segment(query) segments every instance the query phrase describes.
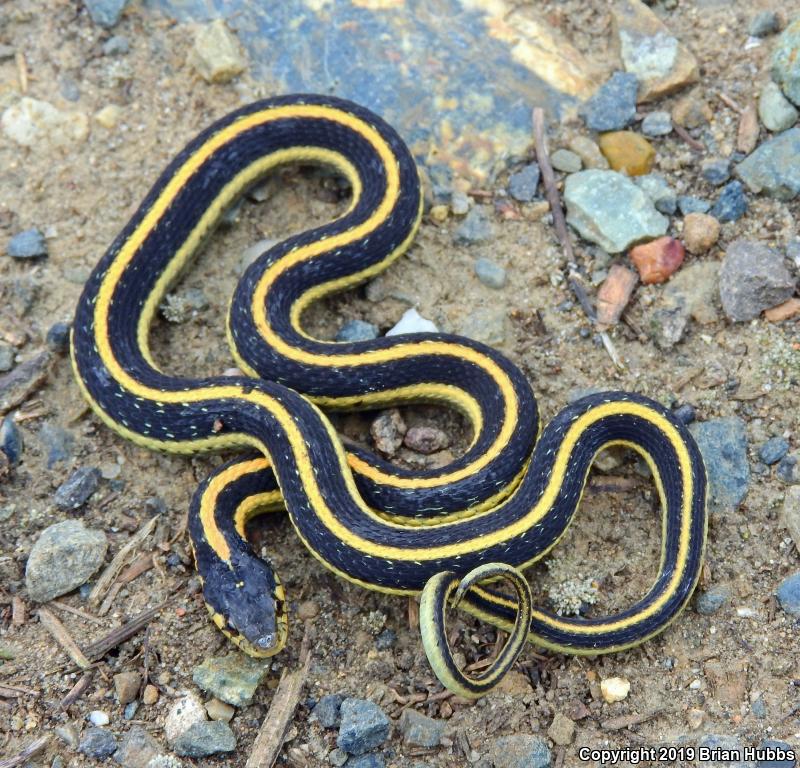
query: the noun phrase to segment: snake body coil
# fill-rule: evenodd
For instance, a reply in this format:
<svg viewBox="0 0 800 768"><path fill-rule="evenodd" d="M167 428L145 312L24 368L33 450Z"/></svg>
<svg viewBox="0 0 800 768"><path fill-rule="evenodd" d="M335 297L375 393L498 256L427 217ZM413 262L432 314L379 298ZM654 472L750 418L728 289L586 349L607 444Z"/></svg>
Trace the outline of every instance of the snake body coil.
<svg viewBox="0 0 800 768"><path fill-rule="evenodd" d="M72 336L72 358L81 389L102 419L124 437L151 448L180 453L252 447L258 452L222 466L197 490L190 513L190 534L207 604L217 625L246 651L264 656L278 651L287 638L285 596L276 575L245 544L246 520L265 509L284 504L302 541L328 568L365 587L396 593L423 593L421 617L424 644L443 683L466 695L480 695L510 666L524 638L561 651L595 653L629 647L659 632L686 604L699 575L705 536L705 477L701 458L687 430L655 402L627 393L607 393L579 400L553 419L530 454L540 428L535 400L523 375L500 354L478 343L446 334L419 334L347 344L317 341L301 330L302 311L318 298L357 284L381 271L409 246L419 223L421 200L417 172L408 150L392 129L364 108L329 97L291 96L257 103L231 114L204 131L174 159L93 272L78 305ZM264 253L246 272L230 305L228 332L235 358L247 377L180 378L160 371L147 346L150 323L163 295L231 204L274 167L289 161L331 165L349 180L354 196L347 212L331 223L300 234ZM576 510L594 455L614 443L630 446L647 458L656 480L663 507L662 555L658 578L646 596L626 612L600 619L566 619L533 608L516 570L543 556L560 538ZM401 470L364 451L345 449L319 408L362 408L421 401L450 405L466 414L475 435L464 457L441 470L417 473ZM444 632L444 604L451 594L468 610L513 632L514 645L477 681L455 670ZM516 599L478 585L481 580L505 576L512 581Z"/></svg>

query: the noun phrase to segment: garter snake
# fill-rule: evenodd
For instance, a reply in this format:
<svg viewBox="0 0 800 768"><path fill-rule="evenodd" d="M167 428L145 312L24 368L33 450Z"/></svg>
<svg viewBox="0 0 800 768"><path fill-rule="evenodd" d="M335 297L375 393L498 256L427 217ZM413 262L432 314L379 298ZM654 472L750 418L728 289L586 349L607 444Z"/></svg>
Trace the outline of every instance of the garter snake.
<svg viewBox="0 0 800 768"><path fill-rule="evenodd" d="M197 490L190 511L190 535L207 605L216 624L249 654L272 655L286 643L287 623L284 590L270 566L253 555L243 538L246 520L266 509L284 504L300 539L321 562L343 577L369 588L397 594L422 592L421 625L425 647L441 682L464 695L481 695L509 668L524 640L571 653L598 653L630 647L661 631L687 603L699 575L705 539L705 472L697 447L686 429L656 402L625 392L586 397L564 409L540 434L536 402L524 376L502 355L479 343L447 334L415 334L354 343L321 342L302 331L302 311L319 298L363 282L385 268L410 246L420 220L422 202L415 162L397 134L377 116L352 103L330 97L299 95L260 101L229 114L202 132L171 162L93 271L78 304L71 339L72 361L81 390L103 421L124 437L149 448L178 453L249 448L257 451L219 467ZM226 211L247 189L285 162L330 165L349 181L353 196L348 210L330 223L299 234L264 252L242 276L228 311L228 338L243 377L177 377L159 369L148 346L149 329L160 301ZM517 571L543 556L561 538L579 503L594 455L615 443L632 447L650 463L662 503L662 553L658 576L647 595L626 611L604 618L566 619L532 607L528 585ZM465 413L474 434L465 456L441 470L416 473L401 470L365 451L344 448L321 408L366 408L418 401L446 404ZM444 604L452 597L467 610L513 633L507 649L483 675L470 679L455 668L445 634ZM509 578L517 594L513 599L480 583L497 576Z"/></svg>

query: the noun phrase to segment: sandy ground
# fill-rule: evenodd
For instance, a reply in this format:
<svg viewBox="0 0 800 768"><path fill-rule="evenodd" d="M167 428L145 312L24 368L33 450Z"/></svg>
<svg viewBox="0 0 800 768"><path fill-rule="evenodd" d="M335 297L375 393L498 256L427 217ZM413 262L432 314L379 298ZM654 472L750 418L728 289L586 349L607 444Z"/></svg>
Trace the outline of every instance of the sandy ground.
<svg viewBox="0 0 800 768"><path fill-rule="evenodd" d="M23 463L0 483L0 506L16 502L16 513L0 528L0 639L17 657L0 663L0 686L19 686L34 693L0 698L0 754L11 755L34 737L69 722L81 730L91 709L110 713L112 731L122 737L129 726L113 696L112 675L147 667L161 694L157 704L140 706L135 718L163 742L163 719L173 697L192 687L192 668L205 658L227 652L227 643L209 621L195 582L183 528L189 497L219 457L188 458L154 455L117 437L86 410L66 358L60 357L36 395L35 416L20 423L26 446ZM632 651L593 660L524 652L510 686L475 705L439 700L414 705L430 716L447 718L449 746L415 751L404 746L397 730L387 746L387 765L460 766L472 750L485 756L493 738L513 732L545 735L556 712L577 722L572 745L555 747L555 759L577 766L576 747L672 743L710 733L733 735L752 745L769 736L800 744L800 660L796 624L774 604L774 589L800 562L777 513L786 487L769 474L752 477L748 495L739 509L711 517L704 586L729 585L733 599L711 618L690 609L663 635ZM27 339L18 350L23 360L40 350L52 322L70 319L84 279L169 159L202 125L268 90L244 77L235 85L207 86L185 64L192 31L144 11L133 14L114 31L130 37L131 53L118 59L99 55L105 34L71 3L60 2L41 14L37 3L21 0L0 9L10 20L0 39L26 54L30 94L63 106L64 78L77 82L81 96L73 106L91 114L112 103L121 106L120 122L111 131L95 123L87 140L69 149L24 150L0 140L0 248L17 231L36 225L47 232L50 257L36 265L0 256L0 327ZM692 326L681 344L664 353L643 333L662 287L640 287L623 323L612 334L627 368L617 372L602 347L582 330L591 328L562 280L563 260L549 221L522 205L515 220L495 220L496 237L489 245L454 245L455 217L438 226L426 218L413 248L368 295L361 288L312 309L306 327L329 339L346 318L364 318L387 331L411 304L445 331L458 331L474 309L503 307L504 340L498 346L530 376L546 420L564 406L571 391L591 387L630 389L663 401L691 402L702 420L735 415L746 421L751 452L769 436L790 431L796 446L799 392L780 380L781 356L800 335L799 323ZM103 659L86 693L64 712L58 705L79 677L36 617L34 604L20 626L11 623L11 596L25 600L24 562L40 531L65 517L52 503L54 489L78 466L99 466L108 478L79 515L89 527L106 531L113 554L148 517L145 499L159 495L168 506L151 543L157 565L121 589L100 626L60 610L57 614L82 646L149 606L170 600L156 621ZM314 650L306 697L339 692L376 700L395 718L411 694L438 690L403 600L365 592L328 574L303 548L286 519L260 523L254 534L283 578L293 608L311 599L320 611L311 624ZM278 239L338 213L323 174L288 168L268 203L244 202L236 224L217 233L176 293L201 288L209 305L179 327L159 321L153 345L165 369L196 374L219 373L232 364L224 336L224 316L246 246L264 238ZM644 591L656 570L660 536L654 488L627 463L619 473L634 480L625 492L590 493L556 556L568 572L595 578L601 585L597 614L625 604ZM703 65L701 90L715 107L711 133L722 145L734 142L737 116L713 96L721 90L744 103L765 79L768 46L742 51L752 5L683 1L669 16L670 26L694 51ZM797 236L797 205L756 198L741 221L724 225L720 244L705 258L720 259L724 244L742 235L781 247ZM293 621L289 642L250 706L238 710L232 723L239 745L227 764L243 766L283 668L296 666L303 622ZM608 60L605 3L544 3L578 47L598 60ZM295 713L284 754L291 764L322 765L335 733L310 723L305 703ZM697 179L699 160L674 136L658 144L658 162L673 182L711 194ZM48 421L74 434L73 457L47 470L39 431ZM484 657L495 643L494 631L458 614L466 658ZM507 287L495 291L479 283L471 265L485 255L508 270ZM463 444L458 419L426 409L410 409L408 421L441 425ZM606 704L599 695L599 681L614 675L631 681L631 693L624 702ZM90 762L56 739L32 765L49 765L57 753L71 766ZM399 638L392 649L377 651L370 629L377 611ZM542 600L555 578L543 565L530 571L535 591ZM632 728L608 729L613 717L658 712ZM362 415L340 423L348 435L366 437L369 418ZM15 81L14 59L0 62L3 83ZM693 708L705 713L701 727L692 731L686 717ZM78 593L60 600L92 613ZM750 706L759 697L766 707L762 718ZM724 384L734 376L740 383L734 394ZM800 3L785 3L785 12L800 12ZM578 251L591 272L590 250Z"/></svg>

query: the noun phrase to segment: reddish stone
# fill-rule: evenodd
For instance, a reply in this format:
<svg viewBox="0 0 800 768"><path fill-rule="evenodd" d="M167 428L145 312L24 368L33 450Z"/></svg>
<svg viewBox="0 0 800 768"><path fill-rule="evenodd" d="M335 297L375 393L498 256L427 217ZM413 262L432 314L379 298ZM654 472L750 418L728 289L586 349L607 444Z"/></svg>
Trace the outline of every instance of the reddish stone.
<svg viewBox="0 0 800 768"><path fill-rule="evenodd" d="M641 281L645 284L661 283L667 280L683 263L685 255L685 249L681 242L669 236L665 236L647 243L636 246L630 250L630 257L639 272Z"/></svg>

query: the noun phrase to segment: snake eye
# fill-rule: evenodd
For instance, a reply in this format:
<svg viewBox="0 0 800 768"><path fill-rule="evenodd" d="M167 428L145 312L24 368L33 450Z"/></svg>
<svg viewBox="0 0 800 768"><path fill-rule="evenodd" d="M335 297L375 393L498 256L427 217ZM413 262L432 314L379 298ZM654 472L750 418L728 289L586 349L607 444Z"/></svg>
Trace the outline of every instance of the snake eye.
<svg viewBox="0 0 800 768"><path fill-rule="evenodd" d="M261 650L268 650L273 647L275 640L274 634L266 634L257 639L254 644Z"/></svg>

